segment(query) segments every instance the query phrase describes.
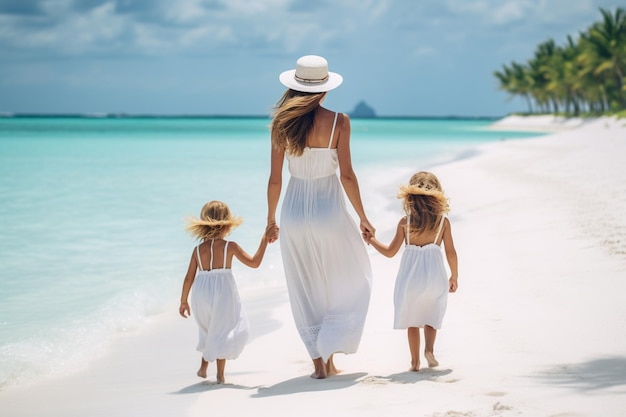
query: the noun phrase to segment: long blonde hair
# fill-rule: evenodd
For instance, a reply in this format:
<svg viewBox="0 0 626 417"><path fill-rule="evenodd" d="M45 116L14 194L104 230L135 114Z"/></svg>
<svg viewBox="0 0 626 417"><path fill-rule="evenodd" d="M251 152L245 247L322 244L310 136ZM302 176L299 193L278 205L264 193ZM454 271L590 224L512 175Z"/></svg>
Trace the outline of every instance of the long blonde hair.
<svg viewBox="0 0 626 417"><path fill-rule="evenodd" d="M440 183L437 177L433 173L422 171L413 175L410 180L408 185L400 187L398 198L403 199L403 208L409 218L410 226L409 232L417 234L427 232L435 231L439 224L441 216L449 212L449 202L443 191Z"/></svg>
<svg viewBox="0 0 626 417"><path fill-rule="evenodd" d="M327 93L309 93L288 89L279 100L275 106L275 111L273 119L271 123L271 134L273 146L278 149L284 148L287 153L298 156L302 154L306 146L306 141L309 134L313 127L315 118L315 111Z"/></svg>
<svg viewBox="0 0 626 417"><path fill-rule="evenodd" d="M200 214L200 218L190 217L186 229L190 233L196 238L206 240L223 238L229 235L233 229L240 225L244 221L240 218L232 215L228 206L224 203L220 201L210 201L203 206Z"/></svg>

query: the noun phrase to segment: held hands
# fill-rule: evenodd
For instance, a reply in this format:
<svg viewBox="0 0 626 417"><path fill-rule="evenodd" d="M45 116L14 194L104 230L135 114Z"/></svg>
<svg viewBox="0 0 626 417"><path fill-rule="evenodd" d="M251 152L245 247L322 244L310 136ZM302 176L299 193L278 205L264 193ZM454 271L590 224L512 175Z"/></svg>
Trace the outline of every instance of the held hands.
<svg viewBox="0 0 626 417"><path fill-rule="evenodd" d="M364 241L369 244L371 240L375 238L375 228L371 225L367 219L363 220L361 220L360 224L360 228Z"/></svg>
<svg viewBox="0 0 626 417"><path fill-rule="evenodd" d="M265 231L265 235L269 243L272 243L279 239L279 228L275 221L268 221L268 224Z"/></svg>
<svg viewBox="0 0 626 417"><path fill-rule="evenodd" d="M190 310L189 304L185 302L181 302L179 309L179 314L184 318L186 318L190 316L191 315Z"/></svg>
<svg viewBox="0 0 626 417"><path fill-rule="evenodd" d="M371 232L367 231L363 232L362 233L362 237L365 242L369 244L371 243L371 242L375 237Z"/></svg>

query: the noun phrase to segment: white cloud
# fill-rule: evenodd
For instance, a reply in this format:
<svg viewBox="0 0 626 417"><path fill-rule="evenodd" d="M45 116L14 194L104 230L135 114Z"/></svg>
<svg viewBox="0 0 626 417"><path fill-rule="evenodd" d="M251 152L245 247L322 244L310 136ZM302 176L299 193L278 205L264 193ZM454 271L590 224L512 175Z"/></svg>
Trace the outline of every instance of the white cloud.
<svg viewBox="0 0 626 417"><path fill-rule="evenodd" d="M516 21L520 21L527 17L529 12L532 8L529 2L517 1L511 1L500 5L494 9L490 16L493 23L500 25L504 25Z"/></svg>
<svg viewBox="0 0 626 417"><path fill-rule="evenodd" d="M0 42L17 48L38 49L44 49L49 52L57 51L66 54L78 54L93 51L94 49L103 50L110 49L110 44L115 42L124 32L129 25L127 19L114 13L114 4L106 3L85 13L78 14L71 11L68 2L47 2L41 5L49 14L45 17L10 17L4 16L5 29L0 33Z"/></svg>
<svg viewBox="0 0 626 417"><path fill-rule="evenodd" d="M207 14L200 1L196 0L186 0L184 1L178 1L169 3L165 9L164 14L166 20L180 24L188 24L200 21L207 18Z"/></svg>
<svg viewBox="0 0 626 417"><path fill-rule="evenodd" d="M531 25L537 23L566 22L572 18L585 18L590 21L602 3L617 3L616 1L604 0L446 0L444 4L451 13L458 15L465 15L490 25L503 26L511 23L524 21Z"/></svg>
<svg viewBox="0 0 626 417"><path fill-rule="evenodd" d="M305 49L327 50L342 45L346 47L365 47L373 42L413 43L425 41L433 50L438 43L472 39L481 34L490 35L511 25L521 26L526 33L535 32L540 25L555 25L572 20L590 22L599 4L614 0L445 0L438 2L420 2L413 0L346 0L339 2L323 0L312 3L308 0L125 0L109 0L91 9L82 0L40 0L39 9L45 11L42 16L0 15L0 54L5 50L64 55L131 55L179 54L212 51L252 50L260 52L289 53ZM415 49L414 56L423 56L428 49Z"/></svg>
<svg viewBox="0 0 626 417"><path fill-rule="evenodd" d="M223 3L231 16L252 17L273 13L282 13L288 9L288 6L294 1L288 0L266 0L262 1L254 0L228 0Z"/></svg>
<svg viewBox="0 0 626 417"><path fill-rule="evenodd" d="M163 35L163 31L156 27L151 25L141 24L135 24L132 28L132 37L134 41L134 46L145 54L160 54L173 47L172 42L167 40Z"/></svg>

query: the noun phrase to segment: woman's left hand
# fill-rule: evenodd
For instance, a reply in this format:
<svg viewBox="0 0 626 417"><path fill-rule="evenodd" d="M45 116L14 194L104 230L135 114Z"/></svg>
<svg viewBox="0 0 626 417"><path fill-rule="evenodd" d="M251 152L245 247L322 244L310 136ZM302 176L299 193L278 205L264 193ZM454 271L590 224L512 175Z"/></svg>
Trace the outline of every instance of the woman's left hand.
<svg viewBox="0 0 626 417"><path fill-rule="evenodd" d="M279 237L279 228L275 221L268 221L267 231L269 232L267 236L268 236L268 242L271 243L275 242Z"/></svg>
<svg viewBox="0 0 626 417"><path fill-rule="evenodd" d="M372 237L375 237L375 229L367 219L365 219L360 221L360 229L363 235L365 236L366 234Z"/></svg>

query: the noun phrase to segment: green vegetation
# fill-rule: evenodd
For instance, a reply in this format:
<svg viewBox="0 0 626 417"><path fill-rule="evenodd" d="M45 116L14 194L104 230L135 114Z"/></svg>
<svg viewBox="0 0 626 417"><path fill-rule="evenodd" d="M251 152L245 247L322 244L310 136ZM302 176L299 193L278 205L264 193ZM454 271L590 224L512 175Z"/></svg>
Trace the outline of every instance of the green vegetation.
<svg viewBox="0 0 626 417"><path fill-rule="evenodd" d="M626 112L626 10L620 7L613 13L601 8L602 20L595 22L585 31L580 33L577 40L568 35L566 43L559 47L552 38L538 45L532 58L525 63L512 62L509 66L503 65L502 70L493 72L499 83L499 88L515 96L521 96L527 101L529 113L558 113L570 116L578 116L584 114L617 114Z"/></svg>

